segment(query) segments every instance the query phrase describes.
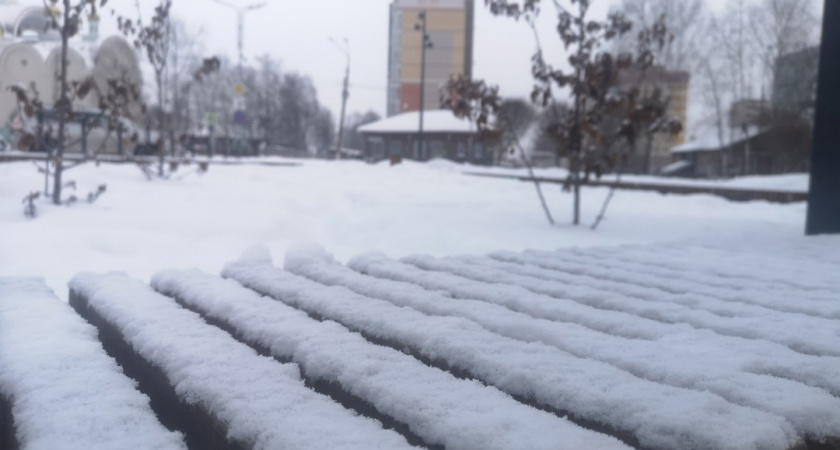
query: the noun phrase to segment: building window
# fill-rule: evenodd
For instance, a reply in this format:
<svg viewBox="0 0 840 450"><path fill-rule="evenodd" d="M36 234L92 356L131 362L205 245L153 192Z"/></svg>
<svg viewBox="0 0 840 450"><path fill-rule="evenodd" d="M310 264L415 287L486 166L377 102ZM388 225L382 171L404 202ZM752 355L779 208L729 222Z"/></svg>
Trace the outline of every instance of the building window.
<svg viewBox="0 0 840 450"><path fill-rule="evenodd" d="M464 142L460 141L457 145L457 157L460 161L461 160L465 159L467 155L466 148L466 144L465 146Z"/></svg>
<svg viewBox="0 0 840 450"><path fill-rule="evenodd" d="M390 141L389 144L389 151L390 156L402 156L403 150L402 142L400 141Z"/></svg>
<svg viewBox="0 0 840 450"><path fill-rule="evenodd" d="M376 137L370 137L367 142L367 146L370 158L374 160L380 160L385 158L385 147L382 138Z"/></svg>
<svg viewBox="0 0 840 450"><path fill-rule="evenodd" d="M475 143L474 146L474 159L476 160L480 160L484 159L484 147L482 143Z"/></svg>
<svg viewBox="0 0 840 450"><path fill-rule="evenodd" d="M431 155L431 158L444 158L446 155L446 153L443 142L438 140L428 142Z"/></svg>

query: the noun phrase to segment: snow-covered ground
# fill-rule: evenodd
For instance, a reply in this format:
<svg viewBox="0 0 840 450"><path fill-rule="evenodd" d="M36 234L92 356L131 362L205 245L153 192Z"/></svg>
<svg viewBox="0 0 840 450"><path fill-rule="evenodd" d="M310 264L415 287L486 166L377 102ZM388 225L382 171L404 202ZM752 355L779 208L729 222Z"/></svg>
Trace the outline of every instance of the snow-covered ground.
<svg viewBox="0 0 840 450"><path fill-rule="evenodd" d="M493 251L603 246L633 243L669 243L718 247L749 253L763 253L832 260L840 251L840 237L804 238L805 204L777 205L764 202L735 203L707 195L671 196L640 192L618 191L605 221L598 231L568 225L573 198L554 185L545 186L547 198L559 226L549 227L530 183L464 176L461 172L478 168L437 161L426 165L409 162L393 167L386 164L371 165L354 161L303 161L302 167L212 166L206 175L197 175L195 166L183 167L171 181L149 181L132 165L87 165L68 172L65 179L75 181L80 199L104 183L109 189L96 203L57 208L41 200L36 220L24 218L21 200L28 192L43 188L43 177L31 163L0 164L0 275L43 276L60 297L67 298L67 283L78 271L124 271L145 281L162 268L196 268L215 273L247 248L264 243L279 261L293 242L317 241L342 261L367 251L380 250L395 258L418 252L435 255L484 254ZM604 188L586 188L583 197L583 223L591 225L608 191ZM740 180L750 186L802 187L808 184L806 175ZM492 169L497 172L521 173L511 169Z"/></svg>

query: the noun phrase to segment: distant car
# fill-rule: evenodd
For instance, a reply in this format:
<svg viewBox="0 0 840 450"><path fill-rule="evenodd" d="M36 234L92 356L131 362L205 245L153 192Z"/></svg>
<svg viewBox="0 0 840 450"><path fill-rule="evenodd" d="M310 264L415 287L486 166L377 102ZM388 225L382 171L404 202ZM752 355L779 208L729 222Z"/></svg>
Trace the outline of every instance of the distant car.
<svg viewBox="0 0 840 450"><path fill-rule="evenodd" d="M134 150L134 156L151 156L158 155L158 149L156 145L152 143L141 143L136 146Z"/></svg>

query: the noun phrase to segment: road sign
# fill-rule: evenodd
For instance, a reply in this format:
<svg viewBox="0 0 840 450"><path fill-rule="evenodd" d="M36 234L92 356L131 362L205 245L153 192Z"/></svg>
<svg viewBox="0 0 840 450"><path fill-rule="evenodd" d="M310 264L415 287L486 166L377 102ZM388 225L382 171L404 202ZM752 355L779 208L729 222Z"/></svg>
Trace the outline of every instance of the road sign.
<svg viewBox="0 0 840 450"><path fill-rule="evenodd" d="M210 127L214 126L218 124L218 116L216 113L212 112L208 112L204 114L204 124L209 127Z"/></svg>
<svg viewBox="0 0 840 450"><path fill-rule="evenodd" d="M234 87L234 91L236 95L243 95L245 92L245 86L241 83L237 83Z"/></svg>
<svg viewBox="0 0 840 450"><path fill-rule="evenodd" d="M241 125L245 123L247 119L247 116L245 112L246 111L238 110L234 112L233 117L233 122L238 125Z"/></svg>

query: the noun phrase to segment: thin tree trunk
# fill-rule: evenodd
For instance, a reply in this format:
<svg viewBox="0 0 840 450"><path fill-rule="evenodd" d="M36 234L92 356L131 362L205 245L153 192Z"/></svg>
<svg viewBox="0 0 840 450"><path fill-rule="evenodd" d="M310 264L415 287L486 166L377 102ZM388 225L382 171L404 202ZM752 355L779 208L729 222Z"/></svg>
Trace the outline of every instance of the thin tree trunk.
<svg viewBox="0 0 840 450"><path fill-rule="evenodd" d="M537 179L533 170L533 166L529 156L526 153L522 146L518 136L510 130L513 135L516 145L522 155L528 169L530 177L534 182L537 193L543 209L550 224L552 227L555 223L543 194L540 183Z"/></svg>
<svg viewBox="0 0 840 450"><path fill-rule="evenodd" d="M163 107L163 90L164 88L162 79L163 75L163 71L158 71L156 75L156 79L158 90L158 106L159 110L158 114L159 128L158 132L159 152L159 158L158 177L164 177L165 163L165 134L164 129L165 115Z"/></svg>
<svg viewBox="0 0 840 450"><path fill-rule="evenodd" d="M68 30L68 26L70 11L70 0L64 0L63 5L63 21L61 29L61 40L62 38L60 69L59 81L60 85L60 95L57 102L58 108L54 104L53 112L58 115L59 125L57 140L57 149L55 159L55 166L53 196L53 202L56 206L61 204L62 180L64 145L66 130L66 123L69 111L66 110L70 107L68 96L67 81Z"/></svg>

